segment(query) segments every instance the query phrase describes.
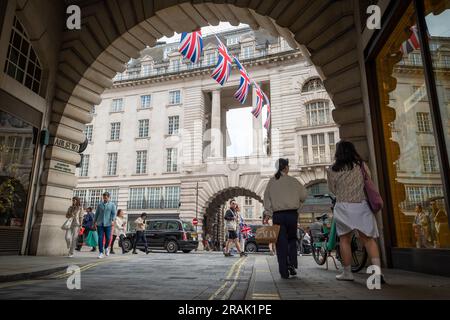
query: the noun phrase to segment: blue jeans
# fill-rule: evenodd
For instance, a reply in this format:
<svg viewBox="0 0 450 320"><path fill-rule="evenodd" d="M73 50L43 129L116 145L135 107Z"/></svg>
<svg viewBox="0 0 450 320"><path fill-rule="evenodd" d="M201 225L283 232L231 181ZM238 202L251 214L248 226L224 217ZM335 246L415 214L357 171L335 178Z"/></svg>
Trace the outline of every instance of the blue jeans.
<svg viewBox="0 0 450 320"><path fill-rule="evenodd" d="M111 236L111 226L98 226L98 233L99 241L98 239L99 251L101 253L103 253L104 249L107 249L109 246L109 244ZM104 246L103 244L103 240L104 234L106 239Z"/></svg>
<svg viewBox="0 0 450 320"><path fill-rule="evenodd" d="M273 225L280 225L280 231L278 239L276 246L279 269L280 274L285 277L289 277L288 267L298 268L297 253L297 228L298 214L296 210L289 210L285 211L274 212L273 217Z"/></svg>

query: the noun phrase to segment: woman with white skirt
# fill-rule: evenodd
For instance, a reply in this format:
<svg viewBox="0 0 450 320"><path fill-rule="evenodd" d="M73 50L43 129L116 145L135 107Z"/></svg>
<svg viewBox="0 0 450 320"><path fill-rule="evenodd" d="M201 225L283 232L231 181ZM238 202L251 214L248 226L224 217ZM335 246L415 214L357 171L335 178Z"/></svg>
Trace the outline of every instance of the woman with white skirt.
<svg viewBox="0 0 450 320"><path fill-rule="evenodd" d="M370 177L369 169L357 152L355 146L350 142L346 141L342 141L337 144L335 162L328 171L328 183L329 189L336 197L336 205L334 209L334 217L336 224L336 230L340 240L340 248L343 261L344 272L336 277L336 280L353 281L354 279L351 269L351 263L352 259L351 246L352 233L357 230L359 235L365 246L373 265L381 267L380 255L378 245L375 239L379 237L379 234L375 215L371 210L368 203L364 189L364 181L361 169L362 165Z"/></svg>

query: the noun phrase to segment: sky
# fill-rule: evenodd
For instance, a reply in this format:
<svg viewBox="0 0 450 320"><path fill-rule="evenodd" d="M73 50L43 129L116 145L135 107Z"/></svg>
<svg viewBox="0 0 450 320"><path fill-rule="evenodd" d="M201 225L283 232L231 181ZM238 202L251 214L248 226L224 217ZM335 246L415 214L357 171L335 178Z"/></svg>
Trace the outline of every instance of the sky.
<svg viewBox="0 0 450 320"><path fill-rule="evenodd" d="M241 24L238 26L232 26L230 23L226 22L221 22L218 26L214 26L204 27L201 29L204 36L211 35L209 34L219 33L224 31L233 30L240 28L248 27L249 26L245 24ZM169 37L164 37L158 40L159 41L170 43L179 42L181 38L180 34L174 33L176 34L172 37L168 38Z"/></svg>
<svg viewBox="0 0 450 320"><path fill-rule="evenodd" d="M439 15L437 16L430 14L426 17L427 25L431 36L448 37L450 37L450 22L449 24L450 16L450 10L446 10Z"/></svg>

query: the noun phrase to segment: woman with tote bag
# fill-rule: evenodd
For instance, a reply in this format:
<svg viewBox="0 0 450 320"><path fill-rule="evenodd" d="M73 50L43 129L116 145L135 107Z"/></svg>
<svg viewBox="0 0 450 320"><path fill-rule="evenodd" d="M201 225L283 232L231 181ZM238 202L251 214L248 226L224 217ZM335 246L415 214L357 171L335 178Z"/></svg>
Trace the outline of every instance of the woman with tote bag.
<svg viewBox="0 0 450 320"><path fill-rule="evenodd" d="M75 248L77 244L78 235L83 221L83 209L81 206L80 199L77 197L73 197L72 202L72 206L69 207L66 214L67 219L62 228L66 231L65 239L69 250L68 256L73 258Z"/></svg>

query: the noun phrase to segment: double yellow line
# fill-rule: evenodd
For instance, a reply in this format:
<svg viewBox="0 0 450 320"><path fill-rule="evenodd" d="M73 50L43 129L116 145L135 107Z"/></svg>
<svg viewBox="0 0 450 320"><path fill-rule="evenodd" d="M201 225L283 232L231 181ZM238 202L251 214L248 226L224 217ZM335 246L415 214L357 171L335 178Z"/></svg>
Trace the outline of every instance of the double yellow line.
<svg viewBox="0 0 450 320"><path fill-rule="evenodd" d="M222 301L223 300L229 299L231 295L235 289L237 285L239 276L241 271L241 269L246 260L246 258L240 258L239 260L235 262L229 271L226 278L224 283L215 293L210 296L208 300L215 300L226 287L231 283L230 287L229 288L224 294L222 297Z"/></svg>

